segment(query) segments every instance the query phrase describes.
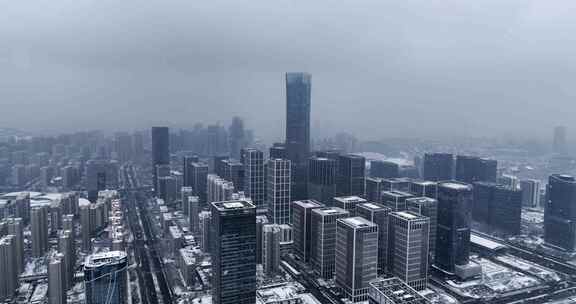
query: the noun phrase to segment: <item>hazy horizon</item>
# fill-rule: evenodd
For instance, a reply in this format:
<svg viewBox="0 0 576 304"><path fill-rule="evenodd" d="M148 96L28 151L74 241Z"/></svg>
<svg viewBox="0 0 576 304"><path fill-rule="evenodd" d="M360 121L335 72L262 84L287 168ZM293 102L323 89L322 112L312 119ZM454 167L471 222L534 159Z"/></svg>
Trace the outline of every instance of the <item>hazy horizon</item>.
<svg viewBox="0 0 576 304"><path fill-rule="evenodd" d="M312 133L329 134L346 131L366 140L385 137L516 136L550 139L554 125L567 125L569 135L576 125L573 121L576 71L576 45L572 38L576 25L572 12L576 5L573 1L536 2L527 0L449 1L341 1L334 5L319 1L284 0L274 1L190 1L176 0L139 2L135 1L42 0L33 2L17 1L3 3L0 12L0 99L4 116L0 126L45 133L97 129L112 130L145 128L154 125L191 126L198 122L228 124L233 115L241 116L256 135L269 141L284 138L285 101L283 73L287 71L305 71L312 74Z"/></svg>

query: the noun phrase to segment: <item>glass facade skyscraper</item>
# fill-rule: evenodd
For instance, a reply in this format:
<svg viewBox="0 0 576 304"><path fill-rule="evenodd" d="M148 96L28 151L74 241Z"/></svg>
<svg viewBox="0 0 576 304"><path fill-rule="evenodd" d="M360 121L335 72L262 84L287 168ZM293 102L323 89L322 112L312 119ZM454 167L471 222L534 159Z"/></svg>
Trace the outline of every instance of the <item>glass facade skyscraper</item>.
<svg viewBox="0 0 576 304"><path fill-rule="evenodd" d="M573 176L563 175L550 175L547 191L547 200L545 204L544 225L544 240L547 245L566 251L576 251L576 180Z"/></svg>
<svg viewBox="0 0 576 304"><path fill-rule="evenodd" d="M213 263L213 304L254 304L256 300L256 207L252 202L244 200L211 202L213 233L212 238L214 242Z"/></svg>
<svg viewBox="0 0 576 304"><path fill-rule="evenodd" d="M292 195L294 199L307 199L307 174L308 158L310 154L310 123L311 101L311 75L306 73L286 73L286 96L287 100L286 107L286 146L288 159L292 161L293 171Z"/></svg>
<svg viewBox="0 0 576 304"><path fill-rule="evenodd" d="M84 280L86 292L86 304L121 304L128 303L127 293L128 289L127 272L127 264L128 262L126 253L122 251L111 251L109 252L94 254L87 257L84 267Z"/></svg>

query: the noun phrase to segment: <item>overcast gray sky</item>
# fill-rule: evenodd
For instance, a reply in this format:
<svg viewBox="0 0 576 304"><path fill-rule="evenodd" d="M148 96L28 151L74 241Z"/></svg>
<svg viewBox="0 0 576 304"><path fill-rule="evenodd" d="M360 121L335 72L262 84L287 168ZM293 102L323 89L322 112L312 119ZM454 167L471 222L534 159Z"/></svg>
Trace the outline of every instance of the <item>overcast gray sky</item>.
<svg viewBox="0 0 576 304"><path fill-rule="evenodd" d="M360 137L454 135L533 135L551 137L551 127L562 123L575 130L576 96L576 0L377 0L235 0L0 0L0 100L2 115L0 126L46 131L137 128L157 124L191 125L196 122L229 122L231 115L241 115L258 134L268 139L282 139L285 105L282 72L287 71L307 71L313 74L313 120L322 132L350 131Z"/></svg>

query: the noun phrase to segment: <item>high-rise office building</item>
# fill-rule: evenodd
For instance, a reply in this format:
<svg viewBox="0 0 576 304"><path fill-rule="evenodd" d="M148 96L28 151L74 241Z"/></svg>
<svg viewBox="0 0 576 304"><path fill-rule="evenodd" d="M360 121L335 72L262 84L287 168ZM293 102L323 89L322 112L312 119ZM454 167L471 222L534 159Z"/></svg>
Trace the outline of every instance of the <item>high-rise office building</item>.
<svg viewBox="0 0 576 304"><path fill-rule="evenodd" d="M88 198L91 202L95 203L98 197L98 192L103 190L114 189L118 189L118 163L115 161L111 161L97 159L93 160L89 160L86 164L86 188L88 192Z"/></svg>
<svg viewBox="0 0 576 304"><path fill-rule="evenodd" d="M546 245L559 249L571 252L576 251L576 179L572 176L555 174L549 177L547 192L547 200L545 204L544 223L544 240Z"/></svg>
<svg viewBox="0 0 576 304"><path fill-rule="evenodd" d="M519 188L519 181L518 177L513 175L507 174L503 174L497 178L497 183L513 189L515 189Z"/></svg>
<svg viewBox="0 0 576 304"><path fill-rule="evenodd" d="M72 231L68 230L62 230L59 235L58 242L58 251L62 253L64 257L64 264L66 275L66 280L65 278L66 285L66 289L72 288L75 269L76 259L76 250L73 236L72 235Z"/></svg>
<svg viewBox="0 0 576 304"><path fill-rule="evenodd" d="M380 178L396 178L400 177L400 167L398 163L389 161L378 160L370 162L370 176Z"/></svg>
<svg viewBox="0 0 576 304"><path fill-rule="evenodd" d="M369 282L377 278L378 258L378 225L361 217L350 217L350 218L337 219L335 261L336 285L343 290L349 300L356 302L368 300L368 294Z"/></svg>
<svg viewBox="0 0 576 304"><path fill-rule="evenodd" d="M382 179L382 185L383 191L395 191L410 192L413 180L409 178L386 178Z"/></svg>
<svg viewBox="0 0 576 304"><path fill-rule="evenodd" d="M438 217L437 238L435 260L435 265L442 270L449 273L455 273L458 267L466 266L469 262L470 244L470 236L471 206L473 198L473 188L470 184L455 182L440 182L438 185Z"/></svg>
<svg viewBox="0 0 576 304"><path fill-rule="evenodd" d="M111 251L89 255L86 259L84 265L84 282L86 297L86 304L99 304L103 303L110 304L123 304L128 303L128 280L127 275L128 259L126 253L122 251Z"/></svg>
<svg viewBox="0 0 576 304"><path fill-rule="evenodd" d="M211 203L214 231L213 239L215 243L213 255L213 292L212 299L214 304L252 304L256 302L256 206L248 201L239 200L235 201L215 202Z"/></svg>
<svg viewBox="0 0 576 304"><path fill-rule="evenodd" d="M213 172L217 175L222 176L226 175L225 174L225 165L224 161L229 160L230 156L227 154L220 154L212 157Z"/></svg>
<svg viewBox="0 0 576 304"><path fill-rule="evenodd" d="M49 304L63 304L67 303L66 290L66 276L64 259L64 255L60 253L57 253L50 258L48 265L48 292Z"/></svg>
<svg viewBox="0 0 576 304"><path fill-rule="evenodd" d="M229 145L231 157L235 159L240 159L241 149L243 149L247 143L247 141L245 137L246 133L245 134L244 124L243 120L239 117L236 116L232 118L232 122L229 128ZM239 184L237 187L242 188Z"/></svg>
<svg viewBox="0 0 576 304"><path fill-rule="evenodd" d="M269 152L269 158L274 159L278 158L287 159L287 155L286 146L284 143L274 143L272 147L270 147Z"/></svg>
<svg viewBox="0 0 576 304"><path fill-rule="evenodd" d="M434 200L437 196L437 183L435 182L429 181L413 180L415 181L411 181L410 188L410 193L417 197L425 197L434 198Z"/></svg>
<svg viewBox="0 0 576 304"><path fill-rule="evenodd" d="M389 213L393 211L389 208L377 203L373 203L361 203L356 206L356 215L364 218L378 225L378 274L382 274L389 272L390 268L388 262L389 234Z"/></svg>
<svg viewBox="0 0 576 304"><path fill-rule="evenodd" d="M365 172L365 158L361 156L349 154L350 155L340 155L338 158L338 172L337 191L339 196L348 196L350 195L365 196L365 181L366 177Z"/></svg>
<svg viewBox="0 0 576 304"><path fill-rule="evenodd" d="M174 203L177 199L178 185L177 179L173 176L158 176L158 184L156 189L157 197L163 199L166 204L170 204Z"/></svg>
<svg viewBox="0 0 576 304"><path fill-rule="evenodd" d="M224 172L223 178L233 183L236 190L239 191L244 191L245 179L244 165L239 161L235 159L222 160Z"/></svg>
<svg viewBox="0 0 576 304"><path fill-rule="evenodd" d="M492 159L483 158L472 156L458 155L456 158L456 164L455 179L461 182L472 184L472 183L481 181L490 182L497 182L497 161Z"/></svg>
<svg viewBox="0 0 576 304"><path fill-rule="evenodd" d="M200 206L199 197L195 196L189 196L187 199L186 203L188 211L188 218L190 227L189 228L192 233L196 235L199 231L199 220Z"/></svg>
<svg viewBox="0 0 576 304"><path fill-rule="evenodd" d="M490 232L498 232L510 235L520 235L521 225L522 191L503 185L485 182L475 182L473 191L474 195L472 211L472 218L483 226L483 230Z"/></svg>
<svg viewBox="0 0 576 304"><path fill-rule="evenodd" d="M266 196L265 187L266 180L264 166L264 153L259 150L251 148L247 148L241 150L241 161L244 166L244 191L246 196L250 197L257 208L266 208L265 200Z"/></svg>
<svg viewBox="0 0 576 304"><path fill-rule="evenodd" d="M332 205L333 199L336 195L337 175L337 161L334 159L319 157L313 157L309 159L308 188L308 195L310 199L313 199L328 205Z"/></svg>
<svg viewBox="0 0 576 304"><path fill-rule="evenodd" d="M14 235L7 235L0 238L0 300L4 301L12 297L18 287L18 273L16 268L15 243L15 239Z"/></svg>
<svg viewBox="0 0 576 304"><path fill-rule="evenodd" d="M286 142L287 157L290 161L293 168L292 181L292 195L294 199L300 200L307 199L307 177L308 171L307 167L310 154L310 123L311 101L311 75L306 73L286 73L285 77L286 81Z"/></svg>
<svg viewBox="0 0 576 304"><path fill-rule="evenodd" d="M196 162L198 163L192 163L191 166L190 178L191 178L191 186L194 190L194 194L199 197L202 204L207 204L207 180L209 169L208 165L204 163Z"/></svg>
<svg viewBox="0 0 576 304"><path fill-rule="evenodd" d="M554 128L553 147L553 151L556 153L562 154L566 153L567 149L566 134L566 127L564 126L557 126Z"/></svg>
<svg viewBox="0 0 576 304"><path fill-rule="evenodd" d="M311 242L312 232L311 228L312 218L312 210L323 207L321 203L314 200L306 200L304 201L294 201L292 204L292 210L293 220L292 225L294 229L293 233L294 237L294 253L298 256L306 263L310 261L311 247L312 246Z"/></svg>
<svg viewBox="0 0 576 304"><path fill-rule="evenodd" d="M35 257L42 257L48 249L48 208L45 206L39 206L31 209L31 224L32 246L32 255Z"/></svg>
<svg viewBox="0 0 576 304"><path fill-rule="evenodd" d="M431 181L447 181L453 179L454 163L454 157L452 154L444 153L427 153L424 155L423 168L423 179Z"/></svg>
<svg viewBox="0 0 576 304"><path fill-rule="evenodd" d="M281 254L280 250L281 230L280 225L274 224L264 225L262 229L262 264L264 272L268 275L274 275L278 273L280 264L280 258Z"/></svg>
<svg viewBox="0 0 576 304"><path fill-rule="evenodd" d="M289 224L291 221L290 209L291 195L291 165L290 160L280 159L270 159L267 165L267 182L266 186L268 211L269 217L272 223L279 224Z"/></svg>
<svg viewBox="0 0 576 304"><path fill-rule="evenodd" d="M170 154L169 150L170 148L169 144L170 140L169 129L168 127L152 127L151 131L152 143L152 167L154 171L153 179L152 184L155 189L157 186L157 179L158 177L155 168L159 165L170 165Z"/></svg>
<svg viewBox="0 0 576 304"><path fill-rule="evenodd" d="M336 220L340 218L344 218L349 216L349 212L337 207L324 207L322 208L316 208L312 210L311 227L311 259L314 270L324 279L330 279L334 278L335 266L336 226Z"/></svg>
<svg viewBox="0 0 576 304"><path fill-rule="evenodd" d="M368 201L358 196L345 196L343 197L334 197L332 206L338 207L347 211L350 213L350 217L355 215L356 207L359 204L365 203Z"/></svg>
<svg viewBox="0 0 576 304"><path fill-rule="evenodd" d="M188 198L194 196L192 187L188 187L184 186L180 189L181 199L180 199L182 206L182 211L185 216L189 216L190 212L190 205L188 201Z"/></svg>
<svg viewBox="0 0 576 304"><path fill-rule="evenodd" d="M379 178L375 178L369 177L367 178L366 179L366 198L368 201L373 202L380 203L381 201L381 194L384 190L383 185L383 179Z"/></svg>
<svg viewBox="0 0 576 304"><path fill-rule="evenodd" d="M193 186L192 181L192 163L196 163L200 161L198 156L184 156L183 159L183 171L182 169L183 175L183 186L186 187L191 187Z"/></svg>
<svg viewBox="0 0 576 304"><path fill-rule="evenodd" d="M415 196L407 192L393 190L391 191L386 191L382 192L382 204L390 208L394 211L402 211L406 210L406 200Z"/></svg>
<svg viewBox="0 0 576 304"><path fill-rule="evenodd" d="M393 278L380 279L370 283L369 294L369 304L428 304L431 302L398 278L392 277Z"/></svg>
<svg viewBox="0 0 576 304"><path fill-rule="evenodd" d="M525 180L520 180L520 188L522 192L522 202L523 206L531 208L538 208L540 205L541 185L539 180L531 179Z"/></svg>
<svg viewBox="0 0 576 304"><path fill-rule="evenodd" d="M267 216L263 215L257 215L256 218L256 263L258 264L262 264L263 240L262 235L263 237L263 227L270 224L268 219Z"/></svg>
<svg viewBox="0 0 576 304"><path fill-rule="evenodd" d="M435 255L436 241L437 228L438 214L438 201L435 199L427 197L417 197L415 198L411 198L406 200L407 207L407 211L427 217L428 217L429 221L429 250L429 265L432 265L434 260Z"/></svg>
<svg viewBox="0 0 576 304"><path fill-rule="evenodd" d="M422 290L427 289L429 249L429 218L415 213L404 211L398 212L391 212L389 216L390 218L389 232L390 240L390 249L389 260L392 267L392 274L398 277L408 285L417 290Z"/></svg>

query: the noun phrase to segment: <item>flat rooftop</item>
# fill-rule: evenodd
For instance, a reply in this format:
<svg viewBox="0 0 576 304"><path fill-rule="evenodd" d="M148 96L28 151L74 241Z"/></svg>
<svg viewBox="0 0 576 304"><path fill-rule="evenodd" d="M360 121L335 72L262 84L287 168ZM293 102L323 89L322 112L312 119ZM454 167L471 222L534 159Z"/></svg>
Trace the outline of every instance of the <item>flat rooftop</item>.
<svg viewBox="0 0 576 304"><path fill-rule="evenodd" d="M337 207L324 207L322 208L318 208L311 211L319 214L323 216L336 215L343 214L347 215L350 213L349 212L341 208Z"/></svg>
<svg viewBox="0 0 576 304"><path fill-rule="evenodd" d="M394 212L390 213L391 216L395 216L408 220L412 220L425 219L426 217L411 212L403 211L396 211L398 212Z"/></svg>
<svg viewBox="0 0 576 304"><path fill-rule="evenodd" d="M387 195L393 197L406 197L408 196L413 197L414 195L410 193L402 191L394 190L390 191L384 191L383 190L382 195Z"/></svg>
<svg viewBox="0 0 576 304"><path fill-rule="evenodd" d="M340 219L337 221L340 221L354 228L372 227L377 225L370 221L361 217L351 217L349 218Z"/></svg>
<svg viewBox="0 0 576 304"><path fill-rule="evenodd" d="M300 206L304 208L308 208L319 207L325 206L323 204L315 200L302 200L300 201L295 201L291 204L295 204Z"/></svg>
<svg viewBox="0 0 576 304"><path fill-rule="evenodd" d="M373 210L388 209L388 207L386 207L380 204L376 203L362 203L357 206L365 207L365 208Z"/></svg>
<svg viewBox="0 0 576 304"><path fill-rule="evenodd" d="M364 202L368 201L358 196L343 196L341 197L335 197L334 200L347 203L360 202Z"/></svg>
<svg viewBox="0 0 576 304"><path fill-rule="evenodd" d="M110 252L105 252L93 254L86 257L85 264L86 267L97 267L110 264L110 265L119 263L126 260L127 256L126 252L122 251L108 251Z"/></svg>
<svg viewBox="0 0 576 304"><path fill-rule="evenodd" d="M234 200L232 201L213 202L212 204L217 210L222 211L227 211L243 209L256 209L255 205L251 202L247 200Z"/></svg>
<svg viewBox="0 0 576 304"><path fill-rule="evenodd" d="M438 184L440 187L444 187L449 188L455 190L471 190L472 188L472 186L468 184L454 181L450 181L452 182L442 182Z"/></svg>
<svg viewBox="0 0 576 304"><path fill-rule="evenodd" d="M437 200L432 198L426 197L413 197L415 198L410 198L406 199L406 202L418 203L422 203L437 202Z"/></svg>

